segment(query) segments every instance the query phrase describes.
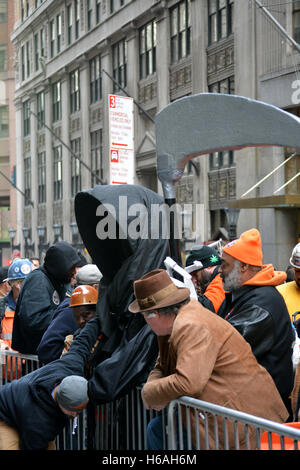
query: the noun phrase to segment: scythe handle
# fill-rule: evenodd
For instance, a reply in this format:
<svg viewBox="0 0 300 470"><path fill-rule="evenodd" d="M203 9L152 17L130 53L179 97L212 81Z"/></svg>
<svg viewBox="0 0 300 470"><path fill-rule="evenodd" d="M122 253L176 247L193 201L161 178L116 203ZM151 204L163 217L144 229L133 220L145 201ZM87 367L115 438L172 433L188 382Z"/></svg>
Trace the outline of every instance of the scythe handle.
<svg viewBox="0 0 300 470"><path fill-rule="evenodd" d="M176 215L177 214L173 212L175 211L170 211L170 220L169 235L170 233L169 239L170 257L180 266L182 266L180 242L179 238L176 239L175 236L176 231L175 228L175 224L177 224L177 220L175 219ZM176 200L175 198L173 199L165 199L165 203L170 207L171 207L176 204Z"/></svg>

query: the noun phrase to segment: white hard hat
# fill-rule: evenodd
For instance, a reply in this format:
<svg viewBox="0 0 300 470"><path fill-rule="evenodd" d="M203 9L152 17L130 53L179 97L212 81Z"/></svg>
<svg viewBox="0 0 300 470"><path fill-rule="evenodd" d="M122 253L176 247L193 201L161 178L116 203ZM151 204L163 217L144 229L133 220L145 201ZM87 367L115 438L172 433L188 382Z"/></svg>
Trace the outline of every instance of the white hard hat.
<svg viewBox="0 0 300 470"><path fill-rule="evenodd" d="M290 264L295 268L300 269L300 243L298 243L294 248L292 252L292 254L290 260Z"/></svg>

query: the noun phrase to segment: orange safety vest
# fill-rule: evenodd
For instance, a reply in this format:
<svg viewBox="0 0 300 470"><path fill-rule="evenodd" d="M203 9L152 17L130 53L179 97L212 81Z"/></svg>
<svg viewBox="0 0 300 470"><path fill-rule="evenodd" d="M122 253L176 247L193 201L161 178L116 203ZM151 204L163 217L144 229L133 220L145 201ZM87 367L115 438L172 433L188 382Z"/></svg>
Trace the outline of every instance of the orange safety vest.
<svg viewBox="0 0 300 470"><path fill-rule="evenodd" d="M11 349L12 339L13 323L15 312L13 311L6 311L2 320L1 325L2 330L0 335L0 339ZM5 365L3 365L3 377L6 377L6 371L7 373L7 380L11 380L16 379L21 377L21 361L14 357L7 356L7 366L5 371ZM10 373L12 368L13 374ZM17 368L17 374L15 373Z"/></svg>

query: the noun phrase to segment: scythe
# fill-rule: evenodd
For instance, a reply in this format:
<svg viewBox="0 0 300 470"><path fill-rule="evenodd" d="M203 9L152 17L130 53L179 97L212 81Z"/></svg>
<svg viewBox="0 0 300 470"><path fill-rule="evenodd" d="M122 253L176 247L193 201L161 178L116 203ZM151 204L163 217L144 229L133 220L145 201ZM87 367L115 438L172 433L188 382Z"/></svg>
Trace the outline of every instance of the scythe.
<svg viewBox="0 0 300 470"><path fill-rule="evenodd" d="M277 146L287 146L300 150L300 119L295 116L272 105L245 97L234 95L207 93L201 93L179 99L167 106L156 115L155 122L157 162L157 173L162 185L165 202L170 206L176 203L175 185L181 179L186 163L195 157L215 152L241 149L246 147ZM177 263L181 264L179 241L174 239L174 225L177 221L170 219L170 244L171 256Z"/></svg>

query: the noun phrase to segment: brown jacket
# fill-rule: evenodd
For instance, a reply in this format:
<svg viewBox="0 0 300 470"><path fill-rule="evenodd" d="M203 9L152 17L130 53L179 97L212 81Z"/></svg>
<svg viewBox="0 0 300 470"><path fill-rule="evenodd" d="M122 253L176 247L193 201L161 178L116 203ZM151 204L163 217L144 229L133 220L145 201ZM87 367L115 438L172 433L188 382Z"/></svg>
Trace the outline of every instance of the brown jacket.
<svg viewBox="0 0 300 470"><path fill-rule="evenodd" d="M174 322L171 336L158 337L160 353L155 367L149 376L143 390L145 400L150 407L169 403L172 400L185 395L281 423L288 419L288 413L273 381L266 369L259 365L254 356L249 345L233 326L203 307L198 301L191 300L188 304L181 308ZM224 446L222 424L220 420L219 427L220 447ZM229 444L233 449L233 429L229 426ZM203 443L203 422L199 420L200 438ZM213 429L210 425L210 441L213 449ZM251 439L253 446L255 441Z"/></svg>

